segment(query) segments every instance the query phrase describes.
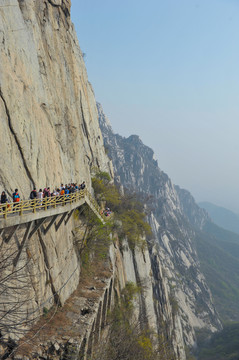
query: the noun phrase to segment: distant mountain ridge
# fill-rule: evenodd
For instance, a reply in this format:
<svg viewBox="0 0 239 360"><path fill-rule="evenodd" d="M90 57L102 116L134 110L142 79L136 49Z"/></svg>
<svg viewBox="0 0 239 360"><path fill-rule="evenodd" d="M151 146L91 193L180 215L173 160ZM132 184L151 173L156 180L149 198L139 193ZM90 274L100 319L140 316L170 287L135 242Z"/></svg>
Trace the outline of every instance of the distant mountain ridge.
<svg viewBox="0 0 239 360"><path fill-rule="evenodd" d="M215 224L225 229L236 233L239 234L239 215L223 207L218 206L209 202L200 202L198 205L207 211L210 217Z"/></svg>
<svg viewBox="0 0 239 360"><path fill-rule="evenodd" d="M238 321L239 317L238 303L239 299L239 234L220 227L213 222L209 212L198 205L189 191L172 184L170 178L159 168L158 163L154 158L153 150L144 144L136 134L126 138L114 133L110 124L100 104L97 104L99 115L99 120L106 149L113 164L116 179L120 185L142 194L144 198L151 197L152 202L151 206L153 214L149 220L154 232L162 264L169 275L169 286L173 287L175 296L181 308L183 319L189 312L191 316L183 326L189 328L189 324L192 320L192 314L194 320L200 318L204 310L208 317L211 310L211 324L215 323L215 314L210 305L209 292L203 276L201 281L195 282L196 274L201 275L201 270L213 295L213 301L223 321ZM188 306L182 306L182 293L189 294L187 302ZM186 343L190 344L187 338Z"/></svg>
<svg viewBox="0 0 239 360"><path fill-rule="evenodd" d="M184 343L190 347L198 342L194 354L197 359L237 360L234 343L237 347L237 330L233 325L226 328L224 333L218 332L212 338L212 344L208 345L208 334L220 329L220 320L224 323L239 321L239 235L235 232L235 227L228 227L232 231L226 230L225 224L221 222L219 227L207 207L197 204L190 192L173 184L168 176L159 168L152 149L145 145L136 134L126 138L114 133L110 124L100 104L97 104L100 124L104 141L105 148L112 162L116 181L121 185L140 194L142 201L150 199L150 215L149 219L155 239L151 242L152 248L150 254L154 287L153 291L155 305L157 300L164 306L164 299L167 295L171 300L175 311L173 320L174 326L173 332L177 337L182 328ZM163 275L160 279L157 277L158 269L154 258L157 254ZM232 334L229 347L225 335L228 333ZM219 357L209 357L204 356L206 351L211 354ZM167 291L158 285L167 283ZM214 343L221 345L215 349ZM229 211L229 215L236 215ZM176 337L174 344L178 344ZM181 352L178 357L183 357ZM166 307L162 307L163 312ZM217 356L222 353L222 357Z"/></svg>
<svg viewBox="0 0 239 360"><path fill-rule="evenodd" d="M154 298L164 303L160 298L161 291L157 286L159 282L157 278L158 269L154 259L156 253L159 258L167 288L169 298L174 309L174 316L173 323L177 324L177 331L182 329L184 342L189 346L195 346L195 329L206 329L210 332L221 330L221 324L213 303L211 293L204 277L200 269L200 262L197 255L195 239L197 232L201 232L206 224L210 220L208 214L197 205L189 192L174 186L169 177L159 168L152 149L145 145L137 135L132 135L126 138L114 133L106 117L100 104L97 104L99 115L99 121L106 150L113 163L115 178L119 185L139 195L144 203L148 200L150 209L148 213L148 220L152 228L153 234L151 241L152 249L151 253L152 273L155 283Z"/></svg>

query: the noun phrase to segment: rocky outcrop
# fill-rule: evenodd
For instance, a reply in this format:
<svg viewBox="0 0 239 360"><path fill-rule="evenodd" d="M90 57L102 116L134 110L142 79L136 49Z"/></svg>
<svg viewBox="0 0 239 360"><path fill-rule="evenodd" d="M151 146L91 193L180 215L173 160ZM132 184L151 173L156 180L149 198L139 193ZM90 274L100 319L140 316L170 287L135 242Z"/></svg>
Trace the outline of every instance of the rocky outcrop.
<svg viewBox="0 0 239 360"><path fill-rule="evenodd" d="M107 316L128 281L141 287L141 291L135 299L134 313L135 323L149 326L157 340L157 335L169 336L169 324L174 324L171 328L175 328L178 319L172 316L172 310L167 293L166 285L157 253L153 250L155 268L153 270L148 249L135 248L132 252L126 238L120 247L116 238L110 248L108 259L104 269L99 270L96 277L91 275L85 275L81 278L74 294L70 296L65 306L52 317L40 320L40 323L33 327L32 331L25 336L19 347L13 348L12 357L19 360L36 358L45 356L49 359L61 359L70 354L76 358L82 357L89 359L100 341L101 347L104 342L109 324ZM184 349L179 347L182 339L173 337L177 351L177 359L185 359ZM161 293L161 303L157 302L155 297L156 293ZM177 336L183 333L177 330ZM0 345L0 356L2 354ZM153 277L157 273L157 278Z"/></svg>
<svg viewBox="0 0 239 360"><path fill-rule="evenodd" d="M127 188L140 194L142 200L148 202L149 220L155 237L149 241L152 245L151 258L151 265L154 272L155 298L173 311L170 330L177 339L174 344L179 344L178 339L182 338L181 331L183 332L183 340L186 345L195 346L196 342L195 330L204 328L212 332L216 331L221 328L221 324L213 304L211 294L204 277L200 269L200 265L195 246L196 233L200 230L209 219L206 213L197 207L193 198L189 193L174 186L168 176L159 169L152 150L143 144L139 137L135 135L125 138L113 133L112 129L104 115L102 108L98 103L99 120L104 138L105 146L113 163L116 178L118 182ZM163 270L164 288L161 292L156 290L158 275ZM184 346L183 341L180 346Z"/></svg>
<svg viewBox="0 0 239 360"><path fill-rule="evenodd" d="M206 224L211 221L211 220L206 210L203 209L198 206L190 192L184 189L182 189L178 186L174 186L180 201L180 204L184 214L185 214L191 224L195 227L200 230L203 230Z"/></svg>

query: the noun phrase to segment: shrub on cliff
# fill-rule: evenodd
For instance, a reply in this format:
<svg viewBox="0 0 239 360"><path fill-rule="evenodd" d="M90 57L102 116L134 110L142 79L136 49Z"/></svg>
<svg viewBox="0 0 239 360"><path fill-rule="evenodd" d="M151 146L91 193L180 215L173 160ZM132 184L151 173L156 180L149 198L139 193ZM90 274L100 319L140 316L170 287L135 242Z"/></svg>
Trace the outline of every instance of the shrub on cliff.
<svg viewBox="0 0 239 360"><path fill-rule="evenodd" d="M100 261L107 258L109 246L112 240L111 238L112 228L112 222L106 222L104 225L97 216L86 206L81 214L82 228L83 230L78 240L74 240L78 248L83 267L86 268L92 267L92 262Z"/></svg>
<svg viewBox="0 0 239 360"><path fill-rule="evenodd" d="M106 172L97 172L93 178L92 179L92 184L95 194L95 195L98 200L105 201L110 208L114 208L115 206L119 205L120 201L120 196L118 190L114 184L111 181L110 175Z"/></svg>
<svg viewBox="0 0 239 360"><path fill-rule="evenodd" d="M150 226L145 220L146 216L143 204L138 200L136 195L128 192L121 194L119 190L111 181L109 174L104 172L97 172L92 179L92 183L97 199L104 200L114 213L114 223L113 225L121 240L127 238L129 245L132 250L136 245L143 247L145 243L144 238L152 233Z"/></svg>

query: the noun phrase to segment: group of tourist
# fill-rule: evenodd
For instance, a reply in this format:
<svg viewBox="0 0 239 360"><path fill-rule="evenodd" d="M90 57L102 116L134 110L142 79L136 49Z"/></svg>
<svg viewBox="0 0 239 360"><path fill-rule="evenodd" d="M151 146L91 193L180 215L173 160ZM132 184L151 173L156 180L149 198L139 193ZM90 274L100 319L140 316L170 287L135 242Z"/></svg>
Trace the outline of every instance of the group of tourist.
<svg viewBox="0 0 239 360"><path fill-rule="evenodd" d="M105 207L107 208L101 210L100 214L103 215L103 213L106 217L111 215L112 213L112 212L109 207Z"/></svg>
<svg viewBox="0 0 239 360"><path fill-rule="evenodd" d="M40 210L43 205L48 206L47 202L44 202L44 199L52 197L59 197L59 203L61 200L61 196L68 195L76 192L81 190L85 190L86 185L84 180L82 183L78 185L75 183L65 184L67 185L61 184L61 187L56 187L52 192L49 186L44 188L45 189L40 188L38 192L35 187L30 193L29 198L34 202L30 206L34 206L35 200L38 205L40 205ZM0 204L4 205L6 206L2 206L0 210L4 212L8 209L9 211L12 207L15 207L20 200L20 196L17 188L14 192L12 195L12 201L8 200L6 192L2 191L0 198ZM106 207L100 211L100 214L108 217L113 213L109 207ZM9 203L13 202L13 204ZM58 199L57 202L58 204Z"/></svg>
<svg viewBox="0 0 239 360"><path fill-rule="evenodd" d="M61 186L60 187L56 187L51 193L50 187L47 187L42 190L42 188L40 188L38 192L35 187L30 193L30 197L29 195L30 200L41 199L49 197L66 195L74 193L79 190L84 190L86 185L84 180L79 186L75 183L65 184L67 185L61 184ZM16 203L20 201L20 196L18 192L18 189L15 189L14 193L12 195L12 203ZM10 202L8 199L5 191L3 191L0 198L0 203L3 204Z"/></svg>

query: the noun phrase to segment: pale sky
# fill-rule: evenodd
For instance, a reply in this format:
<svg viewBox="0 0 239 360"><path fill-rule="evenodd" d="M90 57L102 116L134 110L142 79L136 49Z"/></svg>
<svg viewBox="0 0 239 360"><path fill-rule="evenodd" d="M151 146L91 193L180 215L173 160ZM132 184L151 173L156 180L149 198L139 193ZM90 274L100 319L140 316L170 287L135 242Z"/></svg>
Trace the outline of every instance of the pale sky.
<svg viewBox="0 0 239 360"><path fill-rule="evenodd" d="M112 125L114 131L126 137L132 134L138 134L143 142L154 150L160 168L167 173L174 183L190 191L197 201L209 201L217 205L223 206L239 213L239 167L238 163L239 145L239 8L238 0L93 0L72 0L71 16L76 28L81 49L86 55L85 59L89 80L93 86L96 98L101 104Z"/></svg>

